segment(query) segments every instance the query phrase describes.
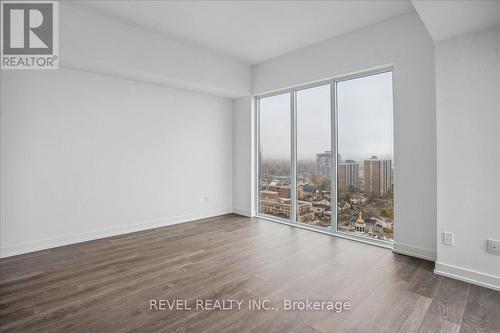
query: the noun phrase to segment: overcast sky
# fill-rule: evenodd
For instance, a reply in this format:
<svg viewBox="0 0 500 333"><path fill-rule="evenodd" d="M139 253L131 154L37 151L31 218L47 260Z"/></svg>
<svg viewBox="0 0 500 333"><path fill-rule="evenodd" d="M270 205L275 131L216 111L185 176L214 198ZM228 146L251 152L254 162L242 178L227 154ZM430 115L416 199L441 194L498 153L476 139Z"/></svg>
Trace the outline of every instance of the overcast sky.
<svg viewBox="0 0 500 333"><path fill-rule="evenodd" d="M358 160L368 158L372 155L387 157L392 157L393 152L392 111L392 74L391 72L341 82L337 83L339 138L339 151L343 159L353 159ZM330 92L329 85L325 85L297 92L297 151L299 160L315 159L316 154L330 149ZM266 159L290 159L290 94L282 94L260 100L260 143L262 151L262 157Z"/></svg>

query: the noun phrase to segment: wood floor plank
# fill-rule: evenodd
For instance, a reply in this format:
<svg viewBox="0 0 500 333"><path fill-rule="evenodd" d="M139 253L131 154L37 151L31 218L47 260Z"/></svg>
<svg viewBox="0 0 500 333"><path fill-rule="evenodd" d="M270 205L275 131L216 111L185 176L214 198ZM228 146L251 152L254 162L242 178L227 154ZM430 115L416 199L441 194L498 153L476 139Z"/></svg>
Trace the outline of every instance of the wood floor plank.
<svg viewBox="0 0 500 333"><path fill-rule="evenodd" d="M499 332L500 293L478 287L471 287L467 301L468 284L436 276L430 262L393 253L389 250L275 223L229 214L223 216L164 227L0 259L0 331L5 332L250 332L459 332ZM153 311L148 307L151 299L183 299L192 304L198 299L270 300L274 310L252 310L247 307L229 311L179 310ZM282 307L285 299L300 300L350 301L352 309L338 313L328 311L285 311Z"/></svg>
<svg viewBox="0 0 500 333"><path fill-rule="evenodd" d="M460 330L461 333L473 333L477 332L492 333L496 333L500 332L500 292L478 286L471 285L470 288Z"/></svg>
<svg viewBox="0 0 500 333"><path fill-rule="evenodd" d="M420 327L419 328L418 333L458 333L460 329L460 326L445 319L438 315L436 315L428 311L424 318Z"/></svg>
<svg viewBox="0 0 500 333"><path fill-rule="evenodd" d="M422 261L419 268L412 277L409 283L408 290L415 293L425 297L433 298L436 292L437 288L439 284L439 276L433 273L433 263L426 261Z"/></svg>
<svg viewBox="0 0 500 333"><path fill-rule="evenodd" d="M465 305L468 289L470 285L464 282L444 277L441 277L439 285L429 309L430 313L454 324L460 325Z"/></svg>

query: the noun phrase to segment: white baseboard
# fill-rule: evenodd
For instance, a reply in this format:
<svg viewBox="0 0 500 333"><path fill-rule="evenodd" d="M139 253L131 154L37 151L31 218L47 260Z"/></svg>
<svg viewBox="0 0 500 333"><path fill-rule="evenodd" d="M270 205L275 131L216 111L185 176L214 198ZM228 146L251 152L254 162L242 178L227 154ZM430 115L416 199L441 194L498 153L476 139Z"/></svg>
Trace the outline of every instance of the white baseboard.
<svg viewBox="0 0 500 333"><path fill-rule="evenodd" d="M492 289L500 291L500 277L456 266L442 263L436 261L434 272L436 274L459 280L473 284Z"/></svg>
<svg viewBox="0 0 500 333"><path fill-rule="evenodd" d="M234 207L233 209L233 213L244 216L249 217L253 216L252 215L251 210L242 208Z"/></svg>
<svg viewBox="0 0 500 333"><path fill-rule="evenodd" d="M436 261L436 251L424 248L414 246L406 244L396 243L396 241L393 245L393 252L394 252L415 257L431 261Z"/></svg>
<svg viewBox="0 0 500 333"><path fill-rule="evenodd" d="M232 208L207 211L184 215L159 219L144 221L138 223L121 226L88 232L42 240L33 242L8 246L0 248L0 257L2 258L46 249L83 242L108 237L139 231L145 230L192 221L232 213Z"/></svg>

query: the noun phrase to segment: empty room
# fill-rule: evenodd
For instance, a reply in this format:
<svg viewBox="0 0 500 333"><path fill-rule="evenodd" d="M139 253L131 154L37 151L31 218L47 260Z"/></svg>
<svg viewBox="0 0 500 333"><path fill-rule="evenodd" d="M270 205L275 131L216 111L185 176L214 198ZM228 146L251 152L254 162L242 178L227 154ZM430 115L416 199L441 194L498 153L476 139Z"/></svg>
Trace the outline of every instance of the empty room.
<svg viewBox="0 0 500 333"><path fill-rule="evenodd" d="M274 1L26 0L1 2L0 189L0 332L154 332L435 333L500 333L500 7L500 0Z"/></svg>

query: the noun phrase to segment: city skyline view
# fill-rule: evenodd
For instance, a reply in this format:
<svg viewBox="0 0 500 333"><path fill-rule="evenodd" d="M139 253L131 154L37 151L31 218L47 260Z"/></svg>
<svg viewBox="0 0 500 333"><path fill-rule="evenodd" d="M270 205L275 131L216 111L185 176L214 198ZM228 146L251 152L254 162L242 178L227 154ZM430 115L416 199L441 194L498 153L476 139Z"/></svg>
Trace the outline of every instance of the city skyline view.
<svg viewBox="0 0 500 333"><path fill-rule="evenodd" d="M259 99L259 212L265 214L289 220L294 206L296 213L294 220L298 223L329 229L335 221L335 230L392 242L394 235L393 167L392 72L387 72L336 83L337 127L332 129L338 133L336 148L331 146L332 123L331 118L331 84L326 84L295 91L296 115L296 127L291 131L291 94L287 93ZM296 177L296 201L292 203L291 147L292 133L295 138L297 166ZM332 214L332 198L336 198L336 214ZM335 156L337 156L336 174L332 168ZM336 196L331 195L336 190Z"/></svg>
<svg viewBox="0 0 500 333"><path fill-rule="evenodd" d="M339 153L344 159L362 160L374 155L385 158L393 159L393 112L392 71L380 74L344 81L337 83L338 112L338 131ZM298 160L309 161L315 160L317 153L331 150L330 128L331 124L330 111L330 84L303 90L297 92L297 122L300 127L298 131ZM281 161L290 160L290 95L286 93L265 98L260 100L260 109L267 112L260 112L260 148L261 158ZM307 132L307 140L300 140L301 132ZM363 98L359 98L359 92L363 92ZM307 109L307 113L299 111Z"/></svg>

